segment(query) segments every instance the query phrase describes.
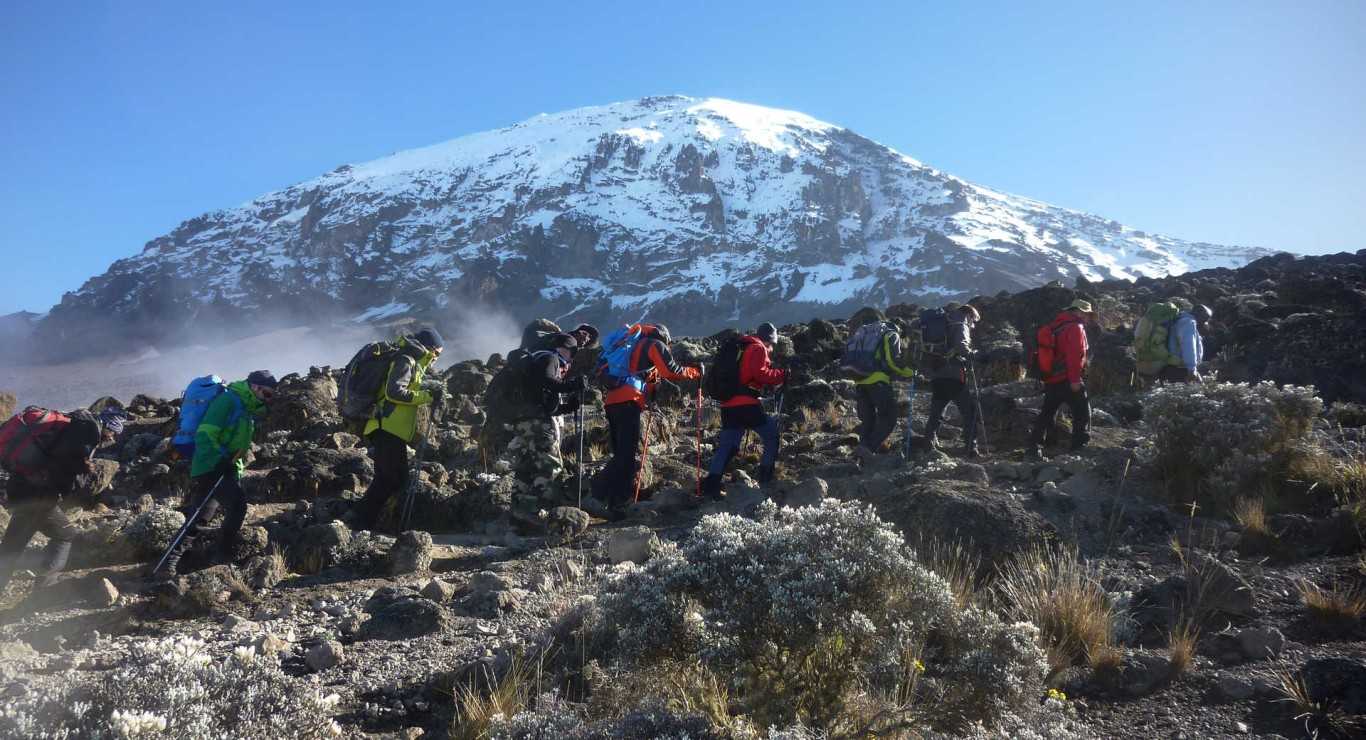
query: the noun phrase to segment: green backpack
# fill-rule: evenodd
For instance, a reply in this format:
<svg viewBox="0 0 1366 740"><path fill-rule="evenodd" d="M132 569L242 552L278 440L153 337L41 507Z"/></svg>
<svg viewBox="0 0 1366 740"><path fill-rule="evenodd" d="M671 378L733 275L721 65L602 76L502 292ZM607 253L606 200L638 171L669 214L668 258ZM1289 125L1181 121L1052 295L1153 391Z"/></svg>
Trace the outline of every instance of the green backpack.
<svg viewBox="0 0 1366 740"><path fill-rule="evenodd" d="M1138 373L1145 375L1155 375L1168 365L1179 364L1179 358L1174 358L1168 350L1168 341L1171 329L1180 312L1180 308L1176 304L1169 302L1160 302L1150 306L1143 317L1137 322L1134 332L1134 345Z"/></svg>

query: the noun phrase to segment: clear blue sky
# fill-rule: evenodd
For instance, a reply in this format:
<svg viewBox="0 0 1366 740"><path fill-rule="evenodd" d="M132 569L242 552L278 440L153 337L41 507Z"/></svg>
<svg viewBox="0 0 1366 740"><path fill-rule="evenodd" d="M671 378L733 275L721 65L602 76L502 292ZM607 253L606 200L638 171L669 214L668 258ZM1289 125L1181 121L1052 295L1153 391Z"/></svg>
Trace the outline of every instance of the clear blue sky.
<svg viewBox="0 0 1366 740"><path fill-rule="evenodd" d="M1319 253L1366 246L1366 1L1009 3L895 2L480 3L228 2L17 2L6 4L0 36L0 249L9 279L0 293L0 312L46 309L89 277L186 219L355 162L519 121L534 114L657 94L717 96L797 110L842 125L968 180L1178 237Z"/></svg>

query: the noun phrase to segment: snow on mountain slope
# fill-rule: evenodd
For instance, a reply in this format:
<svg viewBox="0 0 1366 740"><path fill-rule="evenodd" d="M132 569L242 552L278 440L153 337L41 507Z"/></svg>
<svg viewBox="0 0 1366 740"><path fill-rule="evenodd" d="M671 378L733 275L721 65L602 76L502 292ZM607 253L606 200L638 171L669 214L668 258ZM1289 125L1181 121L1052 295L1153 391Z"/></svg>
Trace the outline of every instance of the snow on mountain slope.
<svg viewBox="0 0 1366 740"><path fill-rule="evenodd" d="M662 97L572 110L335 170L243 205L193 218L67 296L44 323L47 330L86 334L93 323L139 339L165 338L204 322L249 321L264 316L343 316L363 321L405 315L430 316L478 305L506 310L519 319L536 315L605 321L648 314L696 331L763 313L768 318L801 318L861 305L955 297L1030 287L1058 278L1131 278L1242 264L1269 251L1193 243L1138 231L1115 222L973 185L837 126L797 113L724 100Z"/></svg>

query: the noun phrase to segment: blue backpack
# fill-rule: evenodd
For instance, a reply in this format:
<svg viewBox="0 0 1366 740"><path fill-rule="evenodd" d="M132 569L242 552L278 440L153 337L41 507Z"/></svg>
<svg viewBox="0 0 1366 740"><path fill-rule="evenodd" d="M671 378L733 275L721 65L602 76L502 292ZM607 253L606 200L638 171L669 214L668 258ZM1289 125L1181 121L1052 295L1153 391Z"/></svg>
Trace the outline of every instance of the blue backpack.
<svg viewBox="0 0 1366 740"><path fill-rule="evenodd" d="M193 379L182 395L182 402L180 408L180 420L178 430L172 441L175 446L187 457L191 455L195 444L195 436L211 402L227 391L227 384L216 375L208 375ZM235 423L243 411L241 401L235 397L235 409L229 423Z"/></svg>
<svg viewBox="0 0 1366 740"><path fill-rule="evenodd" d="M608 334L602 341L603 349L597 361L596 376L601 387L608 390L617 388L624 384L629 384L642 393L646 385L639 372L633 372L630 366L632 356L641 339L645 336L644 325L636 324L622 327Z"/></svg>

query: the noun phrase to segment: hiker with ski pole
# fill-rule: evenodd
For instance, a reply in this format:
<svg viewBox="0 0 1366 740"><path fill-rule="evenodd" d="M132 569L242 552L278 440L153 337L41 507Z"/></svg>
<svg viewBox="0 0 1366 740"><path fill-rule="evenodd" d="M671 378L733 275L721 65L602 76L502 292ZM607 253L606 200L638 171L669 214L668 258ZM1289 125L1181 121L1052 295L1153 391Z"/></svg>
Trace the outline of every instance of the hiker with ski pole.
<svg viewBox="0 0 1366 740"><path fill-rule="evenodd" d="M896 392L891 383L894 378L911 380L914 389L915 368L902 367L899 363L902 352L901 338L895 325L889 322L880 311L867 309L859 313L865 316L863 323L854 325L852 321L842 360L842 371L855 379L856 387L857 410L860 422L858 429L859 443L856 454L865 460L881 454L883 445L894 429L897 419ZM910 436L909 418L906 437Z"/></svg>
<svg viewBox="0 0 1366 740"><path fill-rule="evenodd" d="M971 336L972 329L981 318L979 311L973 305L952 303L942 308L934 318L922 316L920 329L925 334L943 338L937 341L926 340L925 362L931 373L932 398L924 432L929 448L938 450L939 446L937 433L943 419L943 414L949 403L955 404L962 419L963 439L963 455L968 458L981 457L977 439L980 403L976 381ZM930 324L942 320L942 328Z"/></svg>
<svg viewBox="0 0 1366 740"><path fill-rule="evenodd" d="M247 378L222 387L205 407L194 428L191 470L192 510L184 525L150 575L177 576L180 559L192 546L203 524L213 518L220 506L226 508L218 545L219 559L226 562L231 561L238 537L247 512L246 496L239 483L245 464L244 457L251 445L258 419L265 415L267 404L273 399L277 385L275 377L268 371L258 370L249 374Z"/></svg>
<svg viewBox="0 0 1366 740"><path fill-rule="evenodd" d="M608 424L612 458L593 482L594 496L608 505L610 520L619 521L625 518L627 507L639 494L639 478L647 448L642 448L642 417L658 383L662 380L677 381L698 381L703 375L701 366L680 366L670 352L671 336L666 326L637 323L619 328L603 337L596 374L599 384L606 392L604 404Z"/></svg>

